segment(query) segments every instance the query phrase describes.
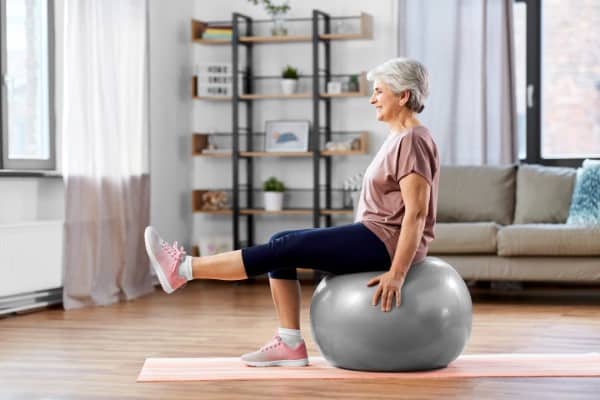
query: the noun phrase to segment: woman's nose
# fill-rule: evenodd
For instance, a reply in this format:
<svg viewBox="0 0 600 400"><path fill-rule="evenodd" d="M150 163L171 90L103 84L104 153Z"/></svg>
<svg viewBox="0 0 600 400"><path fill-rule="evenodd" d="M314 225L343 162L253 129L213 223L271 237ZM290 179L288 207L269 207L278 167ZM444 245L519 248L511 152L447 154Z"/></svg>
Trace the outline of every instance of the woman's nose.
<svg viewBox="0 0 600 400"><path fill-rule="evenodd" d="M376 101L375 96L371 96L370 100L370 104L375 104Z"/></svg>

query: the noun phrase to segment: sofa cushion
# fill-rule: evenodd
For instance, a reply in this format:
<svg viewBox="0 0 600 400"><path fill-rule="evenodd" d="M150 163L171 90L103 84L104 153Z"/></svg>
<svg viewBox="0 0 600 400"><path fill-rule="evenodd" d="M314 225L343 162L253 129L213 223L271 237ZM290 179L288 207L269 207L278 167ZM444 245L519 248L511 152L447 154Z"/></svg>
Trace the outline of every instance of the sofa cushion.
<svg viewBox="0 0 600 400"><path fill-rule="evenodd" d="M575 180L576 168L550 167L538 165L530 165L524 164L519 167L517 174L515 215L514 224L539 223L564 223L568 216Z"/></svg>
<svg viewBox="0 0 600 400"><path fill-rule="evenodd" d="M584 226L560 224L529 224L525 225L513 225L500 228L497 238L498 246L498 255L503 256L587 256L600 255L600 226Z"/></svg>
<svg viewBox="0 0 600 400"><path fill-rule="evenodd" d="M496 238L499 227L496 223L490 222L464 223L442 223L437 223L434 227L435 238L429 245L428 254L496 254Z"/></svg>
<svg viewBox="0 0 600 400"><path fill-rule="evenodd" d="M512 223L514 214L515 185L516 165L508 166L443 166L440 171L437 216L437 222L480 222L491 221L505 225Z"/></svg>
<svg viewBox="0 0 600 400"><path fill-rule="evenodd" d="M600 161L596 160L585 160L581 168L578 169L575 187L567 221L567 224L592 225L600 225Z"/></svg>

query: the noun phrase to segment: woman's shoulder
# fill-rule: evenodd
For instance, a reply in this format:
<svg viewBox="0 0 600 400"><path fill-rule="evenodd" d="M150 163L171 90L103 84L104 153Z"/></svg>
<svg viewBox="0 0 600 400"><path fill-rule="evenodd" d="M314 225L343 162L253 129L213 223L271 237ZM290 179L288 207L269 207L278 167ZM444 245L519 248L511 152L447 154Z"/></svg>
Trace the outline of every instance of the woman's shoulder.
<svg viewBox="0 0 600 400"><path fill-rule="evenodd" d="M412 128L409 133L413 135L423 136L427 136L430 137L431 135L431 133L429 129L424 125L419 125Z"/></svg>
<svg viewBox="0 0 600 400"><path fill-rule="evenodd" d="M398 134L395 138L395 145L397 146L407 142L419 142L424 140L428 142L433 142L433 138L428 128L423 125L419 125L411 128L402 134Z"/></svg>

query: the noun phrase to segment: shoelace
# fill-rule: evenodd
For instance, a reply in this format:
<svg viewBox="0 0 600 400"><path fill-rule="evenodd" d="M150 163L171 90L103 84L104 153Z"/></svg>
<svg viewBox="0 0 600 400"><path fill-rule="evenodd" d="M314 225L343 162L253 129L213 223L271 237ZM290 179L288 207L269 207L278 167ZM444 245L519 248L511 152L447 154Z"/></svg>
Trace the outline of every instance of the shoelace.
<svg viewBox="0 0 600 400"><path fill-rule="evenodd" d="M164 241L162 241L161 244L162 248L166 251L168 255L172 257L174 261L169 269L171 273L176 270L186 254L186 253L182 245L178 250L178 242L176 241L171 245Z"/></svg>
<svg viewBox="0 0 600 400"><path fill-rule="evenodd" d="M276 343L270 344L267 345L260 349L262 350L259 351L263 352L281 345L281 343L282 339L279 337L277 336L272 339L276 341Z"/></svg>

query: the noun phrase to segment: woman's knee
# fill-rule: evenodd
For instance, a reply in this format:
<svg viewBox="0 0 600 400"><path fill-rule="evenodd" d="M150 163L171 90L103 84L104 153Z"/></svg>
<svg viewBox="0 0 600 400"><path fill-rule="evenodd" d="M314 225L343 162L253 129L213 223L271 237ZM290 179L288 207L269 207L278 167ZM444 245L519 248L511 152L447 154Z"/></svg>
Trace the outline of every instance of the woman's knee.
<svg viewBox="0 0 600 400"><path fill-rule="evenodd" d="M269 278L274 279L296 280L298 279L296 268L283 268L285 269L280 269L272 271L271 270L268 274Z"/></svg>
<svg viewBox="0 0 600 400"><path fill-rule="evenodd" d="M293 231L287 230L285 231L277 232L270 237L269 242L273 242L275 240L287 235Z"/></svg>

